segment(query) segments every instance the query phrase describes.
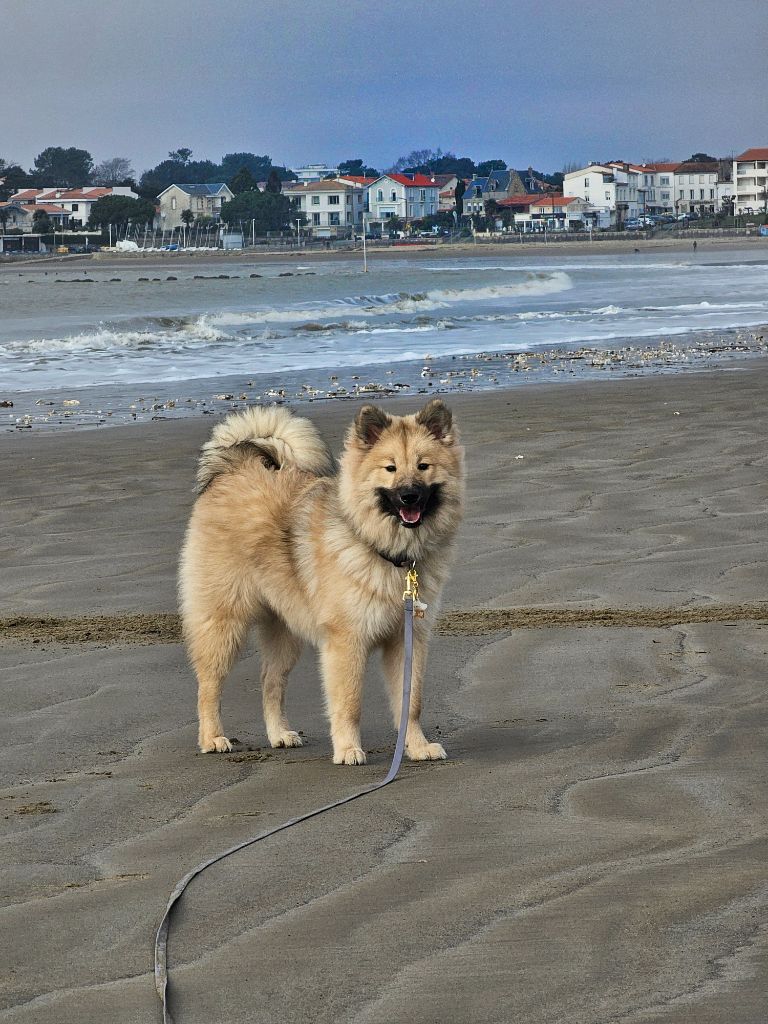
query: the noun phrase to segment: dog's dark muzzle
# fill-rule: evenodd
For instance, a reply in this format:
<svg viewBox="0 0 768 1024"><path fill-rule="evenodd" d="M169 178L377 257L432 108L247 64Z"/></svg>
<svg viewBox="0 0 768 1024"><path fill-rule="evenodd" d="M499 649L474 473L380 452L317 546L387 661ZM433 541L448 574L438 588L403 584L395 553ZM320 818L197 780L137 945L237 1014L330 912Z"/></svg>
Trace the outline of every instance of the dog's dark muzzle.
<svg viewBox="0 0 768 1024"><path fill-rule="evenodd" d="M419 484L410 484L397 488L389 489L379 488L379 495L382 511L397 518L404 527L412 529L418 527L426 516L435 510L439 501L439 489L437 485L430 486Z"/></svg>

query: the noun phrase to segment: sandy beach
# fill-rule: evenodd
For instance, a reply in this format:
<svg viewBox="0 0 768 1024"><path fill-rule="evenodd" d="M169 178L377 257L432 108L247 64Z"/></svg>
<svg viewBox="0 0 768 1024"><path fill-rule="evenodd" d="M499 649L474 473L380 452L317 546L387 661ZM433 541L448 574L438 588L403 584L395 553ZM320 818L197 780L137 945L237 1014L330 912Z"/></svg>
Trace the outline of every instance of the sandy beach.
<svg viewBox="0 0 768 1024"><path fill-rule="evenodd" d="M395 786L228 859L193 883L181 904L170 942L172 1000L177 1024L217 1021L383 1024L390 1021L555 1024L763 1024L768 983L768 804L764 753L767 604L765 359L727 368L650 378L546 384L451 398L469 453L469 509L431 655L424 727L449 750L449 762L406 766ZM227 846L382 776L394 745L376 666L367 681L365 735L370 764L357 770L332 767L314 657L307 651L292 679L288 702L308 745L288 752L267 749L260 718L256 654L250 647L234 670L223 699L240 745L230 756L197 755L193 680L176 632L174 580L177 554L191 501L196 452L211 428L211 417L71 433L17 432L0 435L4 472L0 664L4 702L0 808L3 891L1 1022L143 1024L161 1019L151 974L153 934L172 886L192 865ZM308 411L337 449L354 403L316 405ZM414 408L414 400L389 399L391 408Z"/></svg>
<svg viewBox="0 0 768 1024"><path fill-rule="evenodd" d="M532 255L547 255L559 252L570 255L603 255L633 253L691 253L694 239L701 254L721 251L725 253L741 248L753 249L756 256L768 254L768 240L756 233L748 235L699 237L694 229L685 234L658 233L654 238L636 237L630 233L623 239L602 239L597 234L593 241L546 241L527 238L522 242L512 240L503 242L482 238L436 243L427 240L422 244L393 245L372 243L367 245L367 256L372 261L430 258L445 259L477 255L525 259ZM19 268L48 270L52 266L107 267L117 269L129 269L139 264L145 269L166 269L173 266L193 265L212 259L225 265L245 261L255 264L302 260L341 261L350 259L351 245L339 249L263 247L244 250L212 252L205 250L197 254L188 252L141 252L131 255L103 250L97 254L38 257L0 261L0 274L18 272ZM353 253L362 260L362 247L358 244Z"/></svg>

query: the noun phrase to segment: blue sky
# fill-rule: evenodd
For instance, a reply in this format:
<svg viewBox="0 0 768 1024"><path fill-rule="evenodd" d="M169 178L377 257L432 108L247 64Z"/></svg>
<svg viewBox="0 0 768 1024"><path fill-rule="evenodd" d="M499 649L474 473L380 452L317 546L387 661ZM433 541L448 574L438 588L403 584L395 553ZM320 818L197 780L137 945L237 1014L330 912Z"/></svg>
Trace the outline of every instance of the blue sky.
<svg viewBox="0 0 768 1024"><path fill-rule="evenodd" d="M270 0L131 0L2 0L0 19L6 44L0 64L0 89L4 98L0 157L28 165L47 144L87 148L96 160L127 155L139 173L182 145L192 149L196 158L219 159L223 153L244 150L269 154L277 163L329 162L358 156L381 168L415 148L440 147L479 159L502 157L514 166L553 170L594 159L676 159L701 149L720 156L768 143L768 87L765 70L768 47L767 0L642 0L545 0L541 3L371 0Z"/></svg>

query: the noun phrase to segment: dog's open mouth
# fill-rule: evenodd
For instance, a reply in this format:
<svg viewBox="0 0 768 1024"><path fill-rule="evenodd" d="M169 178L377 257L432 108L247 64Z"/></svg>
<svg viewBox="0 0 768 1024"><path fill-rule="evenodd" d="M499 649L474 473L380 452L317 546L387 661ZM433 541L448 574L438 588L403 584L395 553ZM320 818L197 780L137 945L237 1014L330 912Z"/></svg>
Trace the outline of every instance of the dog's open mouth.
<svg viewBox="0 0 768 1024"><path fill-rule="evenodd" d="M420 523L422 516L422 511L420 508L404 507L399 509L398 513L403 524L410 526L418 525Z"/></svg>
<svg viewBox="0 0 768 1024"><path fill-rule="evenodd" d="M422 485L404 492L399 489L392 490L381 488L378 492L380 508L383 513L397 519L400 525L408 529L416 529L423 523L425 519L436 511L440 503L440 485L434 485L428 486Z"/></svg>

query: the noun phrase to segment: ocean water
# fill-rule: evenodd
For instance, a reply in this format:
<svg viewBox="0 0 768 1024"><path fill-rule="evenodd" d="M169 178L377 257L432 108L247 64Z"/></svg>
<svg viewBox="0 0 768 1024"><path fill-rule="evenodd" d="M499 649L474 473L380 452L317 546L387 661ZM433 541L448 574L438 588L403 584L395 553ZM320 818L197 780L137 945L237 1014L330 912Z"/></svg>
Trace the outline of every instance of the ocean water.
<svg viewBox="0 0 768 1024"><path fill-rule="evenodd" d="M546 348L570 349L674 338L679 346L693 333L768 324L768 259L754 249L706 255L655 253L570 257L559 249L550 258L510 252L509 257L416 258L371 261L366 275L358 258L343 262L286 260L273 264L206 262L155 267L113 267L93 262L47 269L9 266L0 273L0 387L7 392L31 392L146 382L165 384L244 374L248 377L324 369L381 366L476 352L533 352Z"/></svg>

